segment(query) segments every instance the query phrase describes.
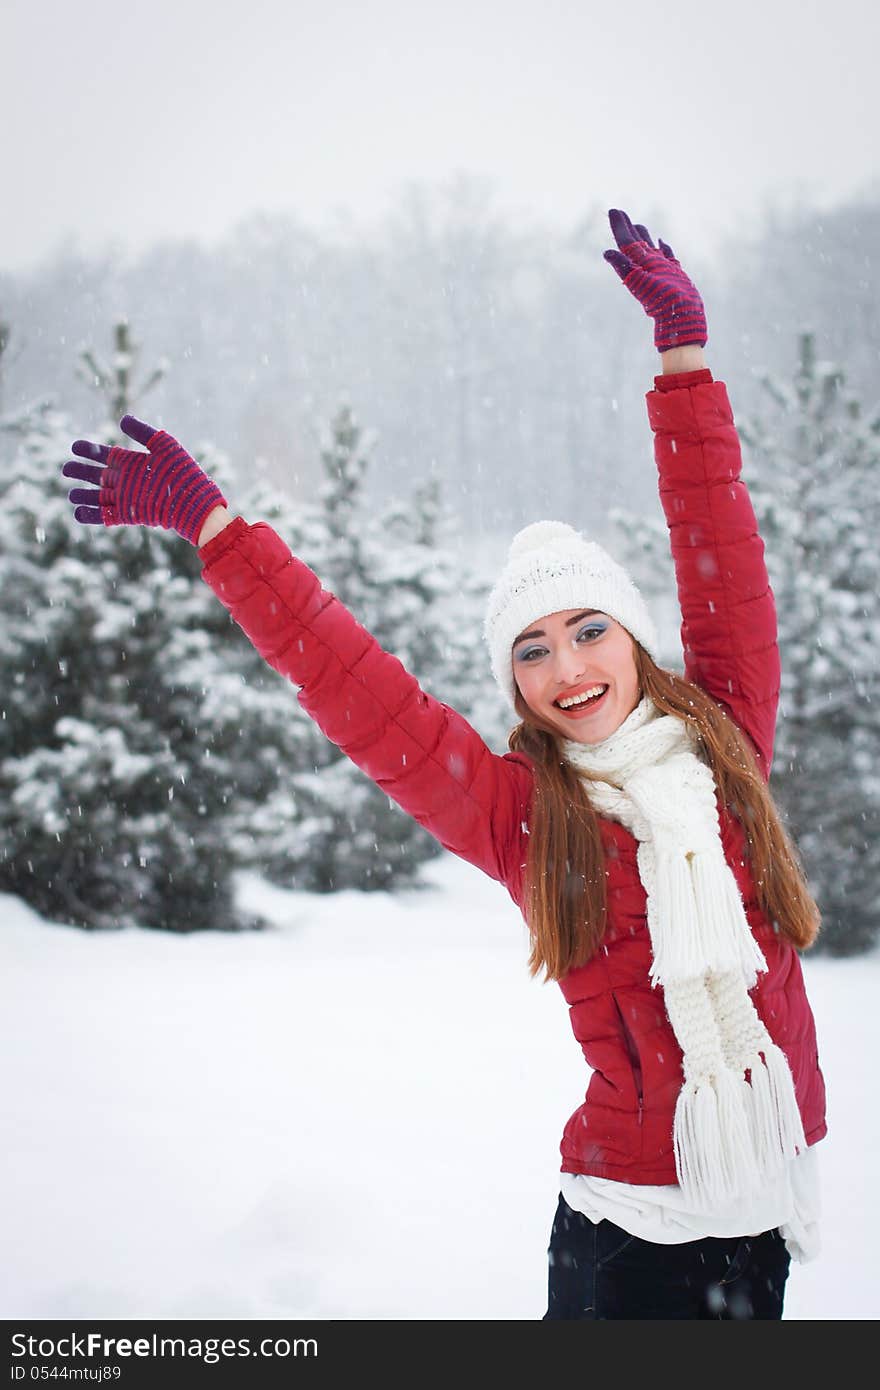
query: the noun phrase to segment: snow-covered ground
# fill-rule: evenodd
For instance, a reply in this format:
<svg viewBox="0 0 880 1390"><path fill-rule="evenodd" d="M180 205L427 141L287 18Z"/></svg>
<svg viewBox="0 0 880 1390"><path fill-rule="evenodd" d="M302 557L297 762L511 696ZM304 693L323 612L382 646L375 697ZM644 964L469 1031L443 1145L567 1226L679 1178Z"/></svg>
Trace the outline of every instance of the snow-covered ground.
<svg viewBox="0 0 880 1390"><path fill-rule="evenodd" d="M241 892L276 924L264 934L178 936L134 930L94 934L42 921L15 898L0 896L4 1140L0 1189L0 1316L39 1318L164 1318L537 1319L545 1308L546 1246L557 1194L558 1143L564 1121L583 1097L587 1076L558 988L528 979L525 926L502 889L462 862L446 856L427 867L428 888L401 894L289 895L247 878ZM804 957L829 1096L829 1135L819 1146L825 1185L824 1252L811 1265L792 1265L785 1310L789 1319L873 1319L879 1312L875 1273L880 1217L874 1201L880 1120L875 1100L880 1018L880 952L848 961Z"/></svg>

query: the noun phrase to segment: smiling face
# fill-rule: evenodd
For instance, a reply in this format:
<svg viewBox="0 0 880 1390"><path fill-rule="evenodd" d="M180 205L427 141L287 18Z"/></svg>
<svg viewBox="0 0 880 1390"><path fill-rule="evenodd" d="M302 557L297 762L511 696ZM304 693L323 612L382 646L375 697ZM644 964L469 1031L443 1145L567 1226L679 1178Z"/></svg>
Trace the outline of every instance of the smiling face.
<svg viewBox="0 0 880 1390"><path fill-rule="evenodd" d="M639 702L640 694L633 640L628 631L612 618L594 610L572 609L551 614L534 622L514 642L512 650L513 677L530 709L554 726L567 739L588 744L598 743L611 736Z"/></svg>

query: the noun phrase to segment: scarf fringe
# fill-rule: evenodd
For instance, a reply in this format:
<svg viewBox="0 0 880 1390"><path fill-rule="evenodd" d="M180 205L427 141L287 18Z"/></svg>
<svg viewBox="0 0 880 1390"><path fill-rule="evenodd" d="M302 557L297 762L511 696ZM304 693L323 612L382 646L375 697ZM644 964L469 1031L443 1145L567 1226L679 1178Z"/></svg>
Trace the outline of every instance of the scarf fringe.
<svg viewBox="0 0 880 1390"><path fill-rule="evenodd" d="M749 1063L750 1082L745 1083L749 1091L748 1108L754 1146L759 1163L769 1171L781 1168L786 1161L807 1149L802 1120L796 1098L793 1079L784 1053L773 1042L768 1042L754 1060Z"/></svg>
<svg viewBox="0 0 880 1390"><path fill-rule="evenodd" d="M670 981L697 978L709 971L720 973L731 971L741 972L748 989L755 985L758 973L767 969L765 958L750 929L744 930L744 905L735 879L720 850L711 849L690 853L657 853L655 867L657 903L649 903L655 917L661 903L667 920L653 922L652 943L654 955L650 973L651 983L665 985Z"/></svg>
<svg viewBox="0 0 880 1390"><path fill-rule="evenodd" d="M770 1042L765 1054L759 1053L749 1063L750 1080L729 1070L685 1082L679 1095L674 1118L673 1140L677 1177L684 1196L698 1209L744 1197L765 1180L780 1172L787 1160L806 1150L806 1142L788 1063L780 1049Z"/></svg>
<svg viewBox="0 0 880 1390"><path fill-rule="evenodd" d="M688 1202L697 1210L732 1201L748 1192L756 1184L755 1155L741 1089L734 1074L723 1070L715 1076L687 1082L682 1087L676 1107L673 1130L674 1152L678 1182Z"/></svg>

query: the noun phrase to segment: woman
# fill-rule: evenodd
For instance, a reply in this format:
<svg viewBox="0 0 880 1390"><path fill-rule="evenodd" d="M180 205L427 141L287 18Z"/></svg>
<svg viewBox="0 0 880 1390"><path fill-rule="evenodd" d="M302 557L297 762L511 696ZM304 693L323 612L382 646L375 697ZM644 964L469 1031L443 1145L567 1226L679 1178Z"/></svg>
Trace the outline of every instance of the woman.
<svg viewBox="0 0 880 1390"><path fill-rule="evenodd" d="M604 256L652 320L662 369L647 400L682 609L684 677L657 667L655 629L638 589L607 553L563 522L539 522L520 531L490 597L485 629L494 675L520 715L506 756L494 755L464 719L423 692L267 525L232 517L218 488L173 438L127 416L121 427L149 453L76 442L64 474L100 487L70 491L78 522L163 526L199 545L204 578L269 663L300 687L299 700L328 736L444 845L504 884L524 914L531 936L530 968L560 982L591 1076L585 1101L564 1126L560 1198L550 1240L548 1319L681 1318L780 1318L790 1258L810 1259L817 1250L818 1180L812 1146L826 1134L823 1079L797 951L812 944L819 916L767 788L779 690L775 611L725 388L705 366L706 323L701 297L668 246L616 209L609 216L617 247Z"/></svg>

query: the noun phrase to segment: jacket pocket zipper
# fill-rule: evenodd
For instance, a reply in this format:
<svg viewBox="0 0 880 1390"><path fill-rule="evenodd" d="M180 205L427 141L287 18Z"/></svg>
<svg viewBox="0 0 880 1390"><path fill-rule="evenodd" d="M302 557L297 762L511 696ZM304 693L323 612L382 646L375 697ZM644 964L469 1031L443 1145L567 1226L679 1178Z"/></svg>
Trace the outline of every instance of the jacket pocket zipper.
<svg viewBox="0 0 880 1390"><path fill-rule="evenodd" d="M642 1073L638 1052L635 1041L625 1020L624 1015L616 995L612 993L613 1003L618 1015L632 1068L637 1091L638 1105L638 1125L641 1126L643 1121L643 1096Z"/></svg>

